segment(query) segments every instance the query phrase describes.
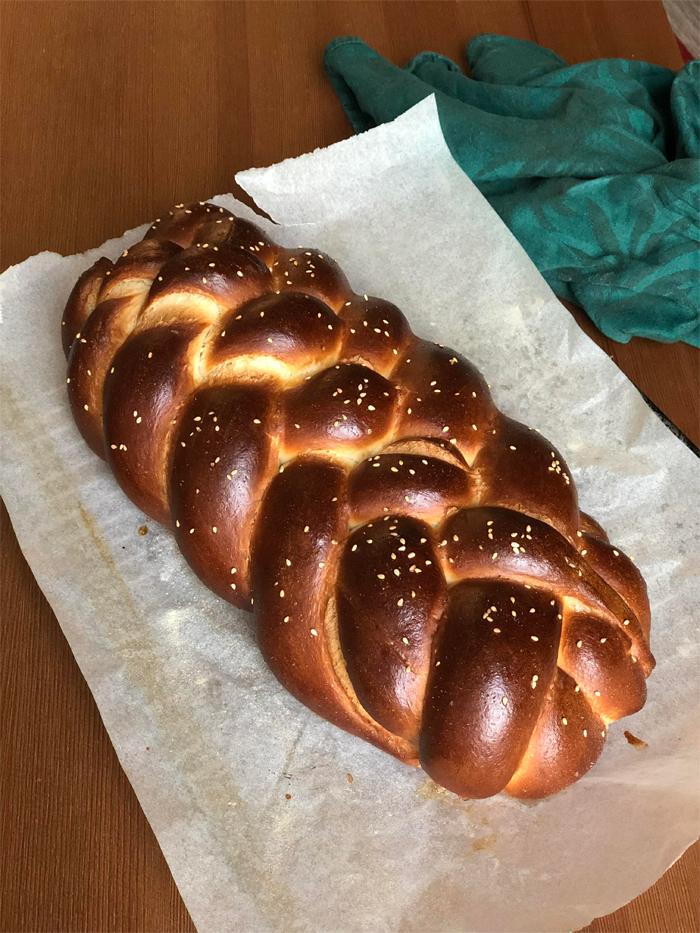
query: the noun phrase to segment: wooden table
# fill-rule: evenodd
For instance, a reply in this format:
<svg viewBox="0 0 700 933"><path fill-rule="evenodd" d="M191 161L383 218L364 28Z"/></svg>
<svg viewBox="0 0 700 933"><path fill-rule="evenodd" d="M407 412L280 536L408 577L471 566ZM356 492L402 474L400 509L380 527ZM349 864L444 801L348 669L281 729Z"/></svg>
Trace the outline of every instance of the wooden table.
<svg viewBox="0 0 700 933"><path fill-rule="evenodd" d="M598 57L623 56L679 68L682 62L659 2L452 2L382 2L378 0L298 2L66 2L2 2L2 60L3 268L42 250L78 253L160 214L172 204L232 190L236 170L271 163L347 137L352 131L322 70L322 48L335 35L357 33L399 65L421 50L434 49L464 64L463 48L477 32L497 32L534 40L555 50L572 63ZM35 583L3 510L2 594L3 598L3 852L2 931L189 931L194 929L152 832L121 769L94 702L52 612ZM694 442L698 444L699 354L690 347L636 340L622 346L600 336L587 319L583 323L620 367ZM698 849L696 844L647 894L586 929L598 931L698 931Z"/></svg>

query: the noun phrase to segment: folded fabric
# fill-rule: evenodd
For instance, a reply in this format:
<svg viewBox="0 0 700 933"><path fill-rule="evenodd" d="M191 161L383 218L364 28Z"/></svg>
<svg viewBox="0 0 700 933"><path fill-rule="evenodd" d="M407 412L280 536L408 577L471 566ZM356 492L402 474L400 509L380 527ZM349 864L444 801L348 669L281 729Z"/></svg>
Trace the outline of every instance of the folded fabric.
<svg viewBox="0 0 700 933"><path fill-rule="evenodd" d="M443 133L454 158L489 201L532 258L556 294L581 305L604 333L622 343L636 335L666 342L683 341L700 346L700 215L700 112L698 86L700 61L689 62L679 73L644 62L608 58L569 67L558 55L533 43L496 35L479 35L466 46L473 78L466 77L454 62L436 53L424 52L399 69L355 36L336 38L326 48L323 64L356 133L393 119L430 94L435 94Z"/></svg>

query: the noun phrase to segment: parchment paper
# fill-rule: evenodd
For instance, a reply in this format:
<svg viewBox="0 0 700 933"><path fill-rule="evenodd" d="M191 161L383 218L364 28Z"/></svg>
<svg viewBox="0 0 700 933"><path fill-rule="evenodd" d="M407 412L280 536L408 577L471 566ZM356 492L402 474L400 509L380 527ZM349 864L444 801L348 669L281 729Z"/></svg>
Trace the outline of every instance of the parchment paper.
<svg viewBox="0 0 700 933"><path fill-rule="evenodd" d="M167 532L150 522L147 536L136 533L146 519L122 494L104 464L88 450L73 424L68 408L59 330L62 307L78 274L100 255L115 257L144 233L144 226L79 257L41 253L2 275L2 489L20 544L73 649L122 763L152 825L199 933L274 931L568 931L618 907L651 885L698 835L698 566L698 461L654 416L624 375L578 328L508 231L452 159L443 141L432 97L390 124L330 147L266 169L243 172L237 179L280 226L257 220L278 242L318 246L340 261L355 290L388 298L403 309L417 333L457 348L482 368L503 411L537 428L563 451L579 487L581 506L602 522L615 542L635 557L648 582L653 611L652 646L658 661L645 710L612 726L600 763L574 787L546 801L527 804L503 796L468 803L439 790L425 776L316 718L279 687L258 656L248 618L211 594L191 573ZM215 202L251 218L252 211L225 194ZM627 744L625 729L649 743L646 749Z"/></svg>

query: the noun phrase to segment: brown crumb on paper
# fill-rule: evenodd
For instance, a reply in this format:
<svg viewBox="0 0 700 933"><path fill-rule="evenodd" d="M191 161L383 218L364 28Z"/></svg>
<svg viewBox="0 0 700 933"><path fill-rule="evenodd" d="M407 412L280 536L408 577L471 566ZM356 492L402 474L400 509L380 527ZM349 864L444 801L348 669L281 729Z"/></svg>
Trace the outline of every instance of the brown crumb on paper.
<svg viewBox="0 0 700 933"><path fill-rule="evenodd" d="M419 797L427 800L446 795L448 795L448 791L427 777L414 793Z"/></svg>
<svg viewBox="0 0 700 933"><path fill-rule="evenodd" d="M634 747L639 749L648 748L648 743L647 743L635 736L629 731L625 730L624 735L630 745Z"/></svg>
<svg viewBox="0 0 700 933"><path fill-rule="evenodd" d="M353 783L353 781L354 779L352 774L350 773L347 774L347 779L349 783Z"/></svg>
<svg viewBox="0 0 700 933"><path fill-rule="evenodd" d="M138 533L141 537L142 536L146 535L148 532L148 527L145 525L139 526Z"/></svg>
<svg viewBox="0 0 700 933"><path fill-rule="evenodd" d="M471 847L473 852L484 851L491 849L495 844L497 840L496 834L492 834L481 838L474 840Z"/></svg>
<svg viewBox="0 0 700 933"><path fill-rule="evenodd" d="M286 795L285 793L285 799L289 800L290 798L291 800L291 794L287 793Z"/></svg>

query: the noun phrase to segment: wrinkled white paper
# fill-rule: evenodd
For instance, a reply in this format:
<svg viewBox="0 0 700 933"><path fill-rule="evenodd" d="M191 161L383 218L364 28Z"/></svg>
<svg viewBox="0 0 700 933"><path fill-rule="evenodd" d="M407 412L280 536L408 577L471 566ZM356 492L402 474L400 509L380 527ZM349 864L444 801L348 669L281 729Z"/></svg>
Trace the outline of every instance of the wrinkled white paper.
<svg viewBox="0 0 700 933"><path fill-rule="evenodd" d="M617 908L650 886L698 835L698 566L698 462L648 408L633 386L560 305L524 252L448 153L431 97L388 126L266 169L246 171L236 178L280 226L257 220L282 245L315 245L339 260L356 292L381 296L401 306L418 334L451 345L474 361L490 381L496 403L508 414L537 428L563 451L579 487L581 506L603 523L615 543L634 556L647 579L653 611L652 646L658 661L645 710L612 726L600 763L574 787L546 801L523 803L504 796L468 803L439 790L421 773L314 717L279 686L258 656L248 617L208 592L184 563L170 534L151 522L145 537L136 532L146 519L123 495L105 466L84 444L69 415L59 331L62 308L76 277L101 254L115 258L146 231L144 226L85 254L66 258L46 252L6 271L0 280L3 313L1 357L2 491L23 551L54 610L99 706L106 727L200 933L415 931L569 931ZM213 200L247 217L256 215L228 195ZM626 728L649 744L642 749L627 744Z"/></svg>

